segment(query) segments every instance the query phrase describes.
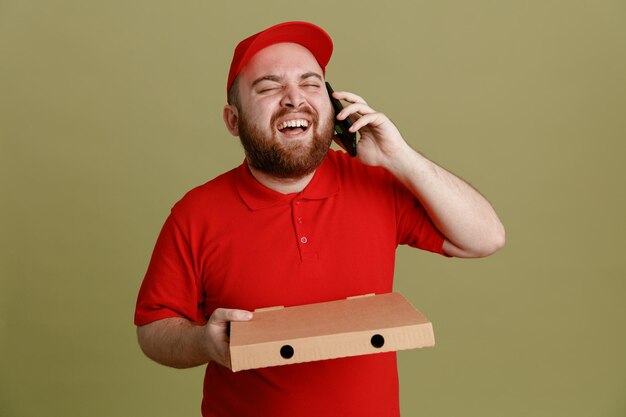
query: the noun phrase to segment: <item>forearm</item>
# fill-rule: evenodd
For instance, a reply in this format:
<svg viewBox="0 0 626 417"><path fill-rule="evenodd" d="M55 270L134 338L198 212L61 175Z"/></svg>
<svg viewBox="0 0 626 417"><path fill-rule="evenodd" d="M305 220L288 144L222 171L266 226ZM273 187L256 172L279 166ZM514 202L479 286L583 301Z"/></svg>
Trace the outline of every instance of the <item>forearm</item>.
<svg viewBox="0 0 626 417"><path fill-rule="evenodd" d="M167 318L137 328L138 341L141 348L146 355L158 363L176 368L188 368L204 364L211 360L207 348L208 344L205 326L194 324L183 318Z"/></svg>
<svg viewBox="0 0 626 417"><path fill-rule="evenodd" d="M445 237L447 241L444 245L444 249L449 255L461 257L480 257L489 255L503 246L505 238L504 228L490 203L476 190L464 181L421 155L406 145L405 149L387 165L387 169L393 174L419 199L435 225Z"/></svg>

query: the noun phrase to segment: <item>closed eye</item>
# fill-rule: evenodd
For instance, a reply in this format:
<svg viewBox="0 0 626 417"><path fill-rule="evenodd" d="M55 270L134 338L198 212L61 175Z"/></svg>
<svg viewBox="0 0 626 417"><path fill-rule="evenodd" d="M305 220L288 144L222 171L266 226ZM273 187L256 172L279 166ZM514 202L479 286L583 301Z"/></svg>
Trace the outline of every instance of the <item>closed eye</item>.
<svg viewBox="0 0 626 417"><path fill-rule="evenodd" d="M262 84L257 86L257 91L259 94L270 93L278 90L282 88L282 85L281 85L277 83L264 83Z"/></svg>
<svg viewBox="0 0 626 417"><path fill-rule="evenodd" d="M252 86L259 94L271 92L281 87L282 86L280 77L273 75L269 75L258 78L252 84Z"/></svg>
<svg viewBox="0 0 626 417"><path fill-rule="evenodd" d="M260 90L259 91L260 94L273 91L279 88L277 87L266 87L268 88L264 88Z"/></svg>

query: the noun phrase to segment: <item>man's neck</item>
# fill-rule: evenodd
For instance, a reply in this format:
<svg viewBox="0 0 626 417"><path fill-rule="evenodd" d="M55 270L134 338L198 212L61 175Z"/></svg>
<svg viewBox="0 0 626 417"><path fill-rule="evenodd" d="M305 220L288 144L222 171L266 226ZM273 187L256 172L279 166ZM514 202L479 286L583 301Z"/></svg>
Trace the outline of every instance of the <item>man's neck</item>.
<svg viewBox="0 0 626 417"><path fill-rule="evenodd" d="M258 170L248 165L251 173L256 180L263 185L273 190L283 194L299 193L309 184L315 173L315 171L300 178L278 178Z"/></svg>

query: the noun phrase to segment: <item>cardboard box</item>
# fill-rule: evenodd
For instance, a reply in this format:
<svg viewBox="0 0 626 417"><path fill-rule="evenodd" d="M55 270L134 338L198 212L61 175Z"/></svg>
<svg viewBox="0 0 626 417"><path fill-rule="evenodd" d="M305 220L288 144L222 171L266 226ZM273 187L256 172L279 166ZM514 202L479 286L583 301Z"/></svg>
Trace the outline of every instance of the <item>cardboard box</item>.
<svg viewBox="0 0 626 417"><path fill-rule="evenodd" d="M231 322L230 342L231 368L235 371L368 354L434 346L434 337L432 323L418 311L401 295L397 293L353 297L343 300L284 308L280 307L256 310L253 319L247 322Z"/></svg>

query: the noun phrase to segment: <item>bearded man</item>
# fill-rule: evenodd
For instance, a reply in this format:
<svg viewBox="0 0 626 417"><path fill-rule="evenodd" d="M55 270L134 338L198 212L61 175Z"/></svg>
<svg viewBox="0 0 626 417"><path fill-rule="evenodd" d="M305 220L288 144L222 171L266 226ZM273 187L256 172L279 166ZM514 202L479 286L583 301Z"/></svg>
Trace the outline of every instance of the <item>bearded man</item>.
<svg viewBox="0 0 626 417"><path fill-rule="evenodd" d="M269 28L242 41L236 47L227 82L228 103L222 113L229 133L240 138L246 157L240 166L190 191L174 206L160 234L138 297L135 319L140 346L151 359L168 366L183 368L206 364L202 416L399 416L396 354L392 352L231 373L227 331L229 322L251 320L255 308L278 305L289 306L343 299L350 296L371 293L383 294L392 291L395 250L400 243L452 257L482 257L493 253L504 244L504 229L490 204L472 187L411 149L388 117L372 109L360 96L347 92L336 92L333 97L349 104L335 116L325 85L325 70L332 53L332 40L324 30L307 22L287 22ZM360 133L356 159L331 148L335 120L352 119L351 131Z"/></svg>

